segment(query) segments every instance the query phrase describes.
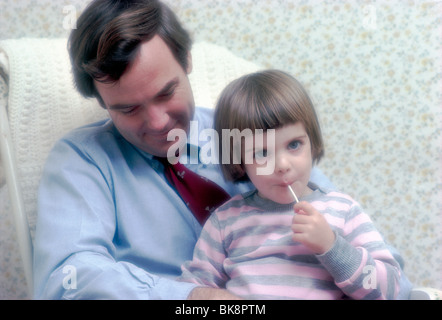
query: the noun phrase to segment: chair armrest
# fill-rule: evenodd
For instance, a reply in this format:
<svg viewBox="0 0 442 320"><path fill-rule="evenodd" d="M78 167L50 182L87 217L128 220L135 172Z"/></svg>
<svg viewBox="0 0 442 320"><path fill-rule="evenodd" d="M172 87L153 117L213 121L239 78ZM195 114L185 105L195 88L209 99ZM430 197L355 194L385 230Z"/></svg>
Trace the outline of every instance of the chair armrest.
<svg viewBox="0 0 442 320"><path fill-rule="evenodd" d="M24 209L22 196L17 175L17 171L14 151L8 119L7 106L5 99L0 99L0 164L5 174L5 179L9 194L11 207L15 225L16 227L17 238L24 266L24 272L27 284L29 296L32 296L32 242L29 231L29 226L26 214ZM4 74L0 73L0 81L2 81L2 86L5 86Z"/></svg>

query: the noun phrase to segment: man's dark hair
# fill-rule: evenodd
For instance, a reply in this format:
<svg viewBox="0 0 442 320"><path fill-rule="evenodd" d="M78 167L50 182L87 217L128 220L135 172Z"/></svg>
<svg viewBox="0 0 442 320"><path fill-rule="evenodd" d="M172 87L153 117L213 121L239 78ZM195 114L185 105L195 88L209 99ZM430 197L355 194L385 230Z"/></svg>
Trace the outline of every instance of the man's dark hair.
<svg viewBox="0 0 442 320"><path fill-rule="evenodd" d="M168 46L178 63L186 70L188 66L188 55L191 49L192 42L189 34L181 25L173 11L162 2L155 0L95 0L89 4L77 21L77 29L72 30L68 43L68 48L70 55L75 85L81 94L86 97L96 97L104 108L103 103L94 85L94 80L111 83L118 81L126 69L135 58L141 43L151 39L158 34Z"/></svg>

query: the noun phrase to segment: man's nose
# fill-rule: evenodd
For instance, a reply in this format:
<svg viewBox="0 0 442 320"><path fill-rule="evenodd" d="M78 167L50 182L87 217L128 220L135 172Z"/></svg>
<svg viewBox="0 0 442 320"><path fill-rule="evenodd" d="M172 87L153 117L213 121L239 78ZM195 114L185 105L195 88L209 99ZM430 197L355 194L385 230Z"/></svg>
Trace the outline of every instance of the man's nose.
<svg viewBox="0 0 442 320"><path fill-rule="evenodd" d="M143 119L145 122L146 126L149 131L156 132L163 130L167 125L169 121L169 117L164 107L160 105L149 105L144 108L143 113Z"/></svg>

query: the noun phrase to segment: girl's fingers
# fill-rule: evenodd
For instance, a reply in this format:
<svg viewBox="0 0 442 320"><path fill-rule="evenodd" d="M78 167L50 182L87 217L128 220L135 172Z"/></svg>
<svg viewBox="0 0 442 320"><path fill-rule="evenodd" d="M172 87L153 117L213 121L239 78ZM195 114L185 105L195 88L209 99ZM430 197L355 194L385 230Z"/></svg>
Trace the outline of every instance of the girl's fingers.
<svg viewBox="0 0 442 320"><path fill-rule="evenodd" d="M308 215L304 214L297 213L299 214L295 214L292 220L292 223L295 224L305 224L309 223L310 220Z"/></svg>
<svg viewBox="0 0 442 320"><path fill-rule="evenodd" d="M315 209L310 203L303 201L294 205L294 212L300 214L306 215L310 215L314 214L315 210Z"/></svg>

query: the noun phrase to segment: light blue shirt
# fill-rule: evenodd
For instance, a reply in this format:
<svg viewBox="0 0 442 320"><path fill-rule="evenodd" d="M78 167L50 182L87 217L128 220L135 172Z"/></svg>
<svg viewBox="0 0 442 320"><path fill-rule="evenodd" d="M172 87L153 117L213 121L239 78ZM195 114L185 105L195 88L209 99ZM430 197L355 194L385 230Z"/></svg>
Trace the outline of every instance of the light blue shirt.
<svg viewBox="0 0 442 320"><path fill-rule="evenodd" d="M39 190L38 217L34 248L34 286L36 299L186 299L195 285L174 280L181 272L182 263L192 258L193 250L201 230L201 226L176 193L165 180L162 165L151 155L139 150L123 138L116 129L111 120L104 120L73 131L56 143L47 160ZM233 184L224 180L218 165L214 164L195 164L188 160L188 167L197 173L214 181L232 195L249 190L251 185L247 183ZM195 117L199 131L212 127L213 110L196 108ZM312 180L322 187L330 187L330 182L319 170L313 169Z"/></svg>

